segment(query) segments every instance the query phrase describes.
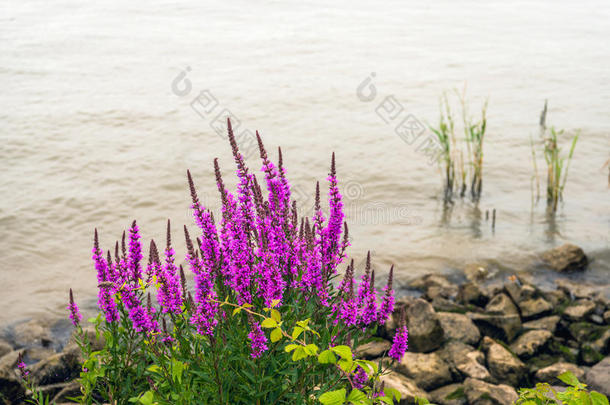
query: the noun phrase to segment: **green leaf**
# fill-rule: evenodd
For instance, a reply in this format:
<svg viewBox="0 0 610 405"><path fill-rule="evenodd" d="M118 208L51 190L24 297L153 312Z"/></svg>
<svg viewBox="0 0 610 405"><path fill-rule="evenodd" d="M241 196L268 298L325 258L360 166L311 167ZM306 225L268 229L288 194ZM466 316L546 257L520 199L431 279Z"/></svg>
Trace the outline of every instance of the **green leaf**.
<svg viewBox="0 0 610 405"><path fill-rule="evenodd" d="M306 329L308 328L308 324L310 320L309 318L302 321L298 321L297 324L297 325L302 327L302 328Z"/></svg>
<svg viewBox="0 0 610 405"><path fill-rule="evenodd" d="M579 382L577 378L571 372L567 371L556 377L566 384L574 387L579 385Z"/></svg>
<svg viewBox="0 0 610 405"><path fill-rule="evenodd" d="M361 391L357 389L353 389L350 393L347 398L347 401L355 402L367 400L366 394Z"/></svg>
<svg viewBox="0 0 610 405"><path fill-rule="evenodd" d="M277 299L276 299L272 301L271 305L272 307L276 307L278 304L279 306L279 304L281 300Z"/></svg>
<svg viewBox="0 0 610 405"><path fill-rule="evenodd" d="M277 328L273 330L270 335L271 341L274 343L278 341L283 337L281 328Z"/></svg>
<svg viewBox="0 0 610 405"><path fill-rule="evenodd" d="M271 309L271 316L276 322L280 322L281 320L281 315L279 311L275 309Z"/></svg>
<svg viewBox="0 0 610 405"><path fill-rule="evenodd" d="M340 405L344 403L346 398L346 391L343 387L342 389L328 392L322 394L319 398L320 402L325 405Z"/></svg>
<svg viewBox="0 0 610 405"><path fill-rule="evenodd" d="M261 324L261 327L266 328L275 328L279 325L278 324L274 319L270 318L266 318Z"/></svg>
<svg viewBox="0 0 610 405"><path fill-rule="evenodd" d="M292 340L294 340L298 338L303 331L305 329L301 328L303 327L298 326L294 327L292 334Z"/></svg>
<svg viewBox="0 0 610 405"><path fill-rule="evenodd" d="M335 354L330 350L323 350L318 357L318 359L319 363L324 364L336 364L337 360Z"/></svg>
<svg viewBox="0 0 610 405"><path fill-rule="evenodd" d="M304 349L307 354L310 355L316 355L318 351L318 346L317 346L314 344L308 344Z"/></svg>
<svg viewBox="0 0 610 405"><path fill-rule="evenodd" d="M147 368L147 372L148 371L155 373L159 371L160 369L160 367L158 365L154 364Z"/></svg>
<svg viewBox="0 0 610 405"><path fill-rule="evenodd" d="M351 372L354 364L353 365L353 361L349 359L342 359L338 361L338 364L341 369L347 373Z"/></svg>
<svg viewBox="0 0 610 405"><path fill-rule="evenodd" d="M303 346L299 346L293 353L292 358L293 361L298 361L308 356L308 354Z"/></svg>
<svg viewBox="0 0 610 405"><path fill-rule="evenodd" d="M386 396L392 397L397 401L399 402L401 398L401 395L399 391L393 388L385 387L384 390Z"/></svg>
<svg viewBox="0 0 610 405"><path fill-rule="evenodd" d="M285 352L290 352L302 346L295 344L290 344L285 347Z"/></svg>
<svg viewBox="0 0 610 405"><path fill-rule="evenodd" d="M600 393L595 391L590 391L590 395L592 402L593 405L609 405L609 403L608 398L604 395Z"/></svg>
<svg viewBox="0 0 610 405"><path fill-rule="evenodd" d="M152 391L148 391L142 395L139 399L139 402L144 405L152 405L153 403L153 395Z"/></svg>
<svg viewBox="0 0 610 405"><path fill-rule="evenodd" d="M343 345L338 345L340 346L331 347L330 350L337 354L344 359L348 359L351 361L353 357L352 354L350 347Z"/></svg>
<svg viewBox="0 0 610 405"><path fill-rule="evenodd" d="M240 313L242 308L240 307L238 307L234 309L232 314L233 316Z"/></svg>

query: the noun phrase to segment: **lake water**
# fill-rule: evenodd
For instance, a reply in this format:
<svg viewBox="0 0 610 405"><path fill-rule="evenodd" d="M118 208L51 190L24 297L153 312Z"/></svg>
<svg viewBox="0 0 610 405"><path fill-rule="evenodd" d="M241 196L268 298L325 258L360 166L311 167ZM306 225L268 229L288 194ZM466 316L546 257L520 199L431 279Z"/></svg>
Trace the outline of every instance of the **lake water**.
<svg viewBox="0 0 610 405"><path fill-rule="evenodd" d="M360 262L369 248L381 274L394 262L399 282L430 271L448 271L474 261L494 259L510 272L524 269L545 249L568 241L581 245L594 260L588 277L606 281L610 272L610 212L608 208L608 168L603 166L610 156L610 3L606 1L447 1L425 2L389 1L379 4L361 1L314 2L264 1L209 2L107 1L97 5L90 2L8 0L0 6L0 258L0 323L49 312L63 316L69 286L81 300L96 295L95 274L90 258L93 229L98 227L103 247L110 247L134 218L138 220L145 240L163 237L166 218L173 220L177 241L182 223L192 225L185 171L190 168L206 205L219 207L211 163L218 156L227 182L234 184L232 160L226 137L217 134L215 117L230 114L240 123L241 145L248 150L248 130L260 130L269 151L281 144L287 169L301 207L311 207L316 178L323 182L334 150L353 237L351 254ZM407 123L437 123L438 101L442 91L466 87L474 117L487 96L489 101L482 197L478 206L467 200L457 202L450 212L443 212L440 174L419 146L408 134L402 138L394 131L397 123L409 116ZM562 205L553 221L548 220L542 202L532 209L530 136L536 137L538 118L545 99L549 100L548 123L571 133L581 130ZM495 233L484 212L497 209ZM247 160L258 170L259 164L255 154ZM186 251L182 242L175 245L180 256Z"/></svg>

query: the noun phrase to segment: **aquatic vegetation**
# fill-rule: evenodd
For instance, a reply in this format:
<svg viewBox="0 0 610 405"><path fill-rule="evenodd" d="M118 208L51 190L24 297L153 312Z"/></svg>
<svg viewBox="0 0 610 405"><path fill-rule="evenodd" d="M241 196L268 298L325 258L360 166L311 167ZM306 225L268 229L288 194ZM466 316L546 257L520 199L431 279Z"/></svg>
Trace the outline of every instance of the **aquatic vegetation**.
<svg viewBox="0 0 610 405"><path fill-rule="evenodd" d="M559 137L564 134L564 130L557 130L552 126L549 131L546 125L547 105L546 101L541 114L539 126L542 152L546 163L547 171L547 184L546 191L547 209L551 212L557 211L558 202L563 199L563 193L568 177L569 168L579 136L578 132L572 139L567 156L563 155L559 143ZM537 187L537 193L536 202L540 196L540 191L536 153L534 142L532 140L532 156Z"/></svg>
<svg viewBox="0 0 610 405"><path fill-rule="evenodd" d="M468 113L468 107L464 96L455 91L461 103L463 127L465 136L463 142L458 142L455 132L456 128L447 93L443 94L440 104L440 119L437 127L430 126L431 131L436 135L442 151L440 162L443 166L444 202L451 202L454 194L458 194L463 199L469 186L472 201L479 201L482 192L483 176L483 148L487 125L486 111L488 103L484 103L481 112L481 120L475 121Z"/></svg>
<svg viewBox="0 0 610 405"><path fill-rule="evenodd" d="M251 173L238 149L229 120L228 133L238 176L237 193L232 193L225 185L218 161L213 162L222 208L219 220L201 204L190 170L187 177L198 234L194 239L185 225L186 262L194 278L194 289L188 288L184 271L177 265L168 221L165 249L161 260L155 241L150 242L148 264L144 267L140 229L135 221L115 246L114 257L100 248L98 234L94 233L93 259L98 281L100 315L92 321L107 340L103 351L92 352L79 323L74 322L80 333L80 345L87 355L80 378L83 389L82 403L90 403L95 395L108 402L171 403L278 403L342 403L346 400L367 404L392 402L400 397L396 391L383 387L379 377L385 372L383 364L354 358L354 354L359 345L371 338L393 311L392 268L384 291L377 291L369 253L364 274L356 281L353 259L342 276L338 269L345 259L349 241L333 153L328 178L328 215L322 209L319 182L315 192L315 209L312 217L300 217L287 177L280 149L277 167L269 158L261 138L257 135L262 165L263 181ZM407 348L407 331L403 321L389 355L399 362ZM69 307L71 318L77 319L75 305L72 296Z"/></svg>

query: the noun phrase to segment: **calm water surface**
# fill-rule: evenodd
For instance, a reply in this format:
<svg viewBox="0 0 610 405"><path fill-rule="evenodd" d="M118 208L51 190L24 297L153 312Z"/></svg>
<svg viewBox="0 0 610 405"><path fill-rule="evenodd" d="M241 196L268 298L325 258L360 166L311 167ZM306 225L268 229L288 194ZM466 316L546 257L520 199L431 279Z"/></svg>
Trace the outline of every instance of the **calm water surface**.
<svg viewBox="0 0 610 405"><path fill-rule="evenodd" d="M610 272L610 212L608 208L608 171L610 120L610 5L607 1L427 2L389 1L381 5L363 1L305 2L260 1L210 2L107 1L97 5L88 2L8 0L0 8L0 264L0 323L48 312L63 316L69 285L82 300L95 294L95 274L89 257L94 226L99 229L103 246L108 248L135 217L139 222L145 239L162 239L167 217L174 221L177 241L182 224L191 224L185 172L190 168L207 206L218 208L212 168L213 157L219 157L229 183L234 170L227 141L214 132L214 117L229 112L241 122L240 130L260 130L270 151L280 144L301 207L310 208L316 179L325 180L332 150L336 153L353 239L352 255L360 262L369 248L382 274L395 262L400 282L429 271L447 271L473 261L495 259L510 271L524 270L540 251L567 241L581 245L594 258L589 277L606 281ZM474 114L489 96L489 121L485 152L484 194L477 207L466 199L445 213L440 199L440 176L416 144L407 143L393 131L397 121L385 122L375 111L384 98L394 96L406 113L424 123L438 120L438 97L444 90L466 86ZM545 99L549 99L549 123L570 132L582 129L563 203L554 221L546 219L543 205L531 206L530 134L536 136L538 116ZM211 113L195 112L191 102L205 89L219 102ZM357 95L357 87L369 77L377 93L371 102ZM495 233L485 219L486 210L498 210ZM183 72L190 85L176 78ZM181 256L185 251L181 242L176 247ZM259 168L254 155L248 162Z"/></svg>

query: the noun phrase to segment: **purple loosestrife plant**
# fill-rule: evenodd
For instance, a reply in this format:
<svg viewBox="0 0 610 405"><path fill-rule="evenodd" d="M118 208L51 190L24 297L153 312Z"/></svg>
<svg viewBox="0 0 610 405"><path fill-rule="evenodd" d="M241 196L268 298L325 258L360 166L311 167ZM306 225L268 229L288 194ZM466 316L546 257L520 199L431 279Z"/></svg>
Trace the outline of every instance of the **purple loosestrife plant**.
<svg viewBox="0 0 610 405"><path fill-rule="evenodd" d="M177 397L184 403L281 404L308 403L315 398L325 404L333 395L357 396L367 403L391 403L394 393L380 393L382 365L355 358L353 354L359 345L371 338L393 310L392 269L384 292L377 293L369 252L365 272L357 283L352 259L343 276L339 270L349 245L348 232L338 180L335 153L330 160L328 203L323 205L319 182L315 189L315 205L312 217L301 217L292 195L282 152L278 147L278 165L271 160L258 131L256 135L262 164L260 174L250 171L238 147L231 124L227 121L229 139L238 183L234 193L225 184L218 159L214 159L215 180L221 203L220 212L216 215L200 201L191 171L186 172L196 233L183 226L186 243L185 256L177 255L172 245L169 220L165 248L161 256L155 242L150 241L148 262L144 269L140 229L135 221L114 247L114 258L100 250L97 229L94 238L93 259L98 279L100 316L96 321L106 340L105 350L93 353L86 359L81 377L84 403L97 396L109 402L118 401L173 403ZM389 355L398 359L407 348L400 332ZM193 279L191 289L178 258L183 256ZM71 299L71 318L80 320ZM85 351L91 346L83 339Z"/></svg>
<svg viewBox="0 0 610 405"><path fill-rule="evenodd" d="M69 312L69 317L71 320L74 326L78 327L82 319L82 315L81 315L78 307L74 300L73 293L72 289L70 287L69 294L69 303L67 307L67 308Z"/></svg>

